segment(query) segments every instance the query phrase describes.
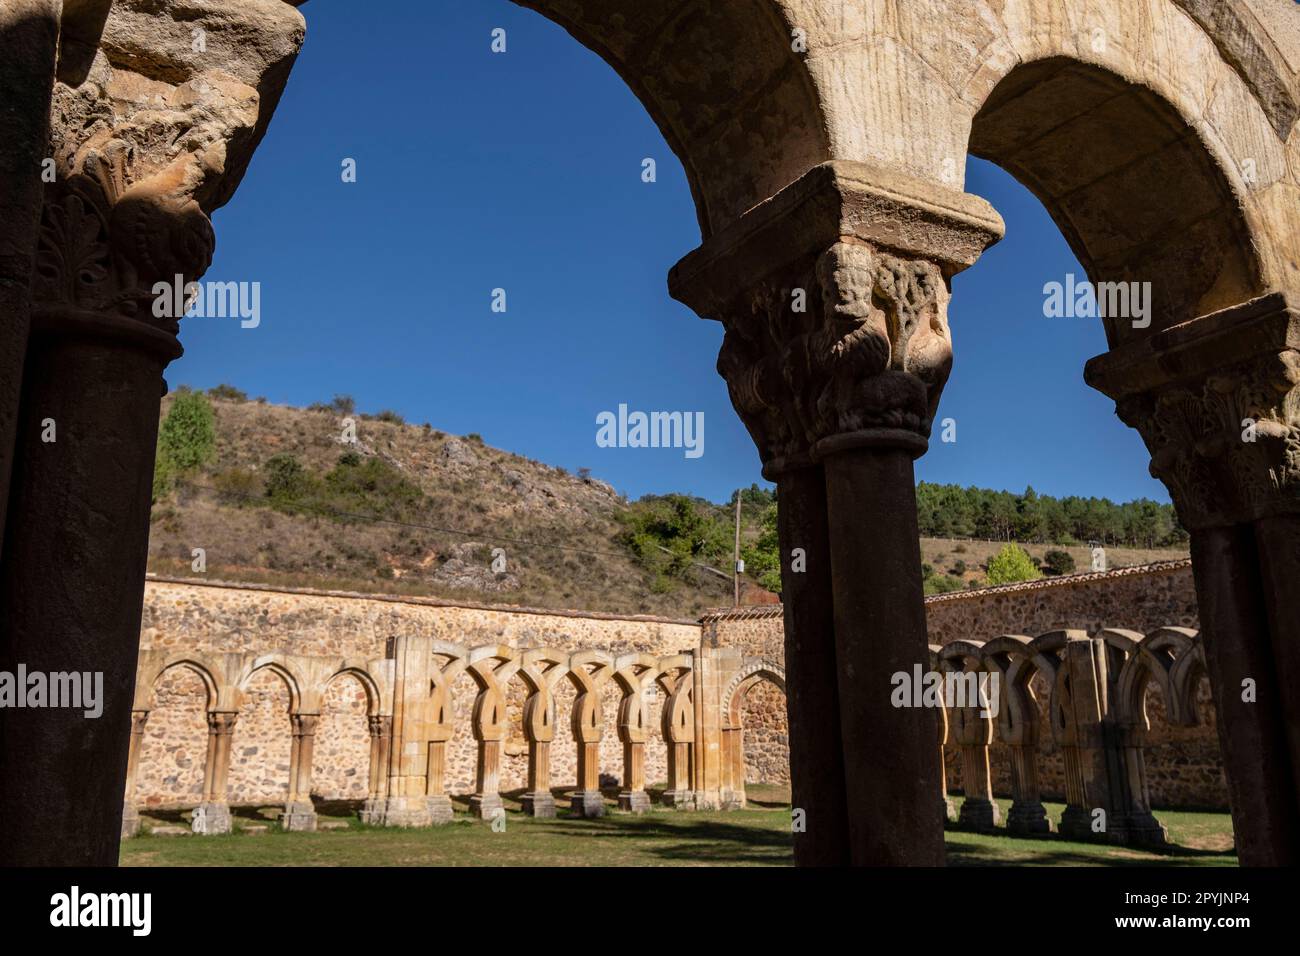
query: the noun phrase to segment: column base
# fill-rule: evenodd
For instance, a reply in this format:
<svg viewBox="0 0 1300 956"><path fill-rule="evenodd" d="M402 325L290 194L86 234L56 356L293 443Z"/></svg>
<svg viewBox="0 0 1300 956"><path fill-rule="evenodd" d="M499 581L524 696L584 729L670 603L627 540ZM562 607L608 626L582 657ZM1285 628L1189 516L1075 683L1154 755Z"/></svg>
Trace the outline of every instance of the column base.
<svg viewBox="0 0 1300 956"><path fill-rule="evenodd" d="M123 809L120 838L126 839L137 835L140 829L140 818L138 810L132 805L125 805Z"/></svg>
<svg viewBox="0 0 1300 956"><path fill-rule="evenodd" d="M232 832L232 820L228 804L204 802L192 810L191 829L194 834L209 835L226 834Z"/></svg>
<svg viewBox="0 0 1300 956"><path fill-rule="evenodd" d="M1067 806L1063 812L1058 827L1058 832L1062 836L1081 841L1090 841L1107 838L1107 834L1094 832L1092 828L1093 821L1092 812L1087 809L1075 806Z"/></svg>
<svg viewBox="0 0 1300 956"><path fill-rule="evenodd" d="M571 799L571 812L576 816L587 818L602 817L605 812L605 807L603 797L600 791L596 790L575 791Z"/></svg>
<svg viewBox="0 0 1300 956"><path fill-rule="evenodd" d="M1000 821L1000 814L998 806L986 798L976 798L968 797L963 800L957 822L959 827L977 832L988 832L993 830Z"/></svg>
<svg viewBox="0 0 1300 956"><path fill-rule="evenodd" d="M1006 825L1008 832L1019 834L1051 833L1053 829L1052 822L1048 819L1044 806L1039 802L1018 802L1013 802L1009 813Z"/></svg>
<svg viewBox="0 0 1300 956"><path fill-rule="evenodd" d="M645 813L651 809L651 803L648 793L642 789L634 791L621 791L618 796L618 805L621 810L637 813Z"/></svg>
<svg viewBox="0 0 1300 956"><path fill-rule="evenodd" d="M743 791L723 791L720 796L719 808L725 810L735 810L744 809L746 805L746 798Z"/></svg>
<svg viewBox="0 0 1300 956"><path fill-rule="evenodd" d="M524 793L521 799L523 811L526 815L538 818L554 818L557 814L556 805L553 795L548 791L535 791Z"/></svg>
<svg viewBox="0 0 1300 956"><path fill-rule="evenodd" d="M945 822L954 822L957 818L957 812L952 800L945 794L941 802L941 807L943 816L942 818Z"/></svg>
<svg viewBox="0 0 1300 956"><path fill-rule="evenodd" d="M1132 814L1118 826L1112 836L1113 841L1129 845L1162 847L1169 845L1168 829L1149 813Z"/></svg>
<svg viewBox="0 0 1300 956"><path fill-rule="evenodd" d="M499 794L474 794L470 799L469 806L470 814L477 818L490 820L495 818L499 812L504 813L503 802Z"/></svg>
<svg viewBox="0 0 1300 956"><path fill-rule="evenodd" d="M694 791L694 809L702 811L711 811L724 809L723 795L717 791L706 791Z"/></svg>
<svg viewBox="0 0 1300 956"><path fill-rule="evenodd" d="M372 825L382 825L385 800L381 798L368 798L358 812L358 818L363 824Z"/></svg>
<svg viewBox="0 0 1300 956"><path fill-rule="evenodd" d="M318 819L311 802L298 801L287 804L280 820L282 829L286 831L299 832L316 832Z"/></svg>
<svg viewBox="0 0 1300 956"><path fill-rule="evenodd" d="M695 795L693 791L687 790L676 791L671 790L663 792L661 800L663 805L678 810L695 810Z"/></svg>
<svg viewBox="0 0 1300 956"><path fill-rule="evenodd" d="M430 809L424 797L391 797L383 801L380 807L375 810L375 823L388 827L411 828L426 827L432 824Z"/></svg>
<svg viewBox="0 0 1300 956"><path fill-rule="evenodd" d="M454 818L454 809L450 797L445 794L433 796L426 796L425 802L429 816L429 824L439 826L452 822Z"/></svg>

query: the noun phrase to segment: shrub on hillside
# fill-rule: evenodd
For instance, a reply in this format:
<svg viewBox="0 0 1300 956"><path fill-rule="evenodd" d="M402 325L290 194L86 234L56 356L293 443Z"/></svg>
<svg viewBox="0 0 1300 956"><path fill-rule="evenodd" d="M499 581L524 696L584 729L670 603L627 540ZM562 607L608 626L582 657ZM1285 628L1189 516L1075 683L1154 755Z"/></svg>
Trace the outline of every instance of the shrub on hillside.
<svg viewBox="0 0 1300 956"><path fill-rule="evenodd" d="M212 399L236 402L246 402L249 396L243 391L235 387L228 384L222 383L208 390L208 394Z"/></svg>
<svg viewBox="0 0 1300 956"><path fill-rule="evenodd" d="M1076 571L1076 564L1074 558L1066 551L1054 549L1046 552L1043 563L1043 567L1051 575L1064 575Z"/></svg>
<svg viewBox="0 0 1300 956"><path fill-rule="evenodd" d="M988 584L994 585L1039 579L1043 576L1028 554L1015 544L1008 544L988 562Z"/></svg>
<svg viewBox="0 0 1300 956"><path fill-rule="evenodd" d="M155 462L152 495L155 502L170 491L178 478L191 472L210 461L215 452L215 419L211 403L205 395L186 389L179 389L160 427Z"/></svg>

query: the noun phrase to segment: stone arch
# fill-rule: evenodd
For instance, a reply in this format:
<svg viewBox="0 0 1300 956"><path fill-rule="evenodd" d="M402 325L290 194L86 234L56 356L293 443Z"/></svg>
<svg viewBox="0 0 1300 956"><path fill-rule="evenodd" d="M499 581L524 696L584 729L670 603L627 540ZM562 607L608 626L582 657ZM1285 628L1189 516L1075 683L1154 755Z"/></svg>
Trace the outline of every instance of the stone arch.
<svg viewBox="0 0 1300 956"><path fill-rule="evenodd" d="M744 807L746 801L747 751L743 711L745 703L751 691L759 684L767 684L786 694L785 668L771 659L746 659L729 682L722 695L722 743L723 787L722 800L724 806ZM788 766L788 743L785 761Z"/></svg>
<svg viewBox="0 0 1300 956"><path fill-rule="evenodd" d="M1195 126L1170 101L1150 87L1095 64L1064 56L1049 56L1016 65L992 89L972 121L969 151L1003 167L1039 197L1093 282L1152 282L1152 331L1258 297L1265 291L1264 272L1253 238L1261 231L1244 199L1239 160L1226 155L1226 145L1208 138L1214 130ZM1112 348L1147 332L1109 317L1103 321Z"/></svg>
<svg viewBox="0 0 1300 956"><path fill-rule="evenodd" d="M206 697L206 709L213 710L220 696L220 683L212 670L195 658L186 657L171 660L159 667L148 685L148 700L152 705L159 682L170 672L177 669L183 669L195 675L203 685Z"/></svg>
<svg viewBox="0 0 1300 956"><path fill-rule="evenodd" d="M250 664L238 682L240 705L231 735L226 793L230 805L285 804L289 796L296 752L292 720L300 704L302 688L294 673L283 661L270 658L260 658Z"/></svg>
<svg viewBox="0 0 1300 956"><path fill-rule="evenodd" d="M364 669L343 666L326 679L320 698L320 719L312 755L311 792L329 800L364 801L377 782L370 779L370 761L371 743L370 718L380 713L377 687Z"/></svg>
<svg viewBox="0 0 1300 956"><path fill-rule="evenodd" d="M146 708L137 708L137 713L147 714L140 743L139 768L133 782L133 798L142 808L192 806L202 799L204 789L206 749L209 731L208 716L218 698L216 679L208 668L191 659L178 659L159 667L144 691Z"/></svg>

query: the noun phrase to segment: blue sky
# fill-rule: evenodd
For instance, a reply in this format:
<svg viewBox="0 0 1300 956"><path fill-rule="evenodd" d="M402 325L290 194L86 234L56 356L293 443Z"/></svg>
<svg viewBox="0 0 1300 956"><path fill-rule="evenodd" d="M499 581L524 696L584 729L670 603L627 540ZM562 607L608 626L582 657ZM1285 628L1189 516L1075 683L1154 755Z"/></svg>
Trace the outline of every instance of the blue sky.
<svg viewBox="0 0 1300 956"><path fill-rule="evenodd" d="M306 6L308 38L269 132L233 201L214 216L219 248L206 280L261 282L261 323L245 330L236 319L187 319L181 331L187 354L167 371L168 383L203 388L226 382L277 403L303 405L350 393L364 412L388 408L451 433L478 432L492 445L573 470L584 466L629 496L681 490L719 500L759 479L759 459L713 366L723 331L667 296L667 270L701 241L684 173L649 116L613 71L554 24L505 0L384 0L403 9L400 17L377 17L371 4L314 0ZM950 318L957 360L939 412L958 421L956 443L935 442L917 467L918 478L1019 491L1031 483L1040 493L1169 498L1147 472L1148 457L1138 437L1115 418L1111 401L1082 384L1083 362L1106 349L1099 320L1043 317L1043 283L1083 272L1038 201L1000 169L972 159L966 189L988 199L1006 219L1009 236L955 281ZM705 412L705 455L689 460L681 450L597 448L595 416L622 403L632 409ZM508 53L490 52L491 30L507 30ZM645 157L657 160L657 183L641 182ZM507 290L507 313L490 310L495 288ZM343 159L356 159L357 182L342 182Z"/></svg>

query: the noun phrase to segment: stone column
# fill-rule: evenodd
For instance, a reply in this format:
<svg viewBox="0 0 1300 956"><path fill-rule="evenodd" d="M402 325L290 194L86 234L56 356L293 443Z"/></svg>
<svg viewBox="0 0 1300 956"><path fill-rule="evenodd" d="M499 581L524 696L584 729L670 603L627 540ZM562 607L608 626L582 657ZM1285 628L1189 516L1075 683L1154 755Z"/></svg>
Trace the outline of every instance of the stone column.
<svg viewBox="0 0 1300 956"><path fill-rule="evenodd" d="M313 774L314 742L320 714L290 714L293 738L291 750L289 792L288 799L281 821L283 828L288 831L316 831L317 817L311 798Z"/></svg>
<svg viewBox="0 0 1300 956"><path fill-rule="evenodd" d="M451 725L442 724L431 727L427 751L427 783L425 804L429 818L428 822L435 825L451 822L454 817L454 809L446 789L445 779L446 749L452 735Z"/></svg>
<svg viewBox="0 0 1300 956"><path fill-rule="evenodd" d="M403 634L393 641L390 655L394 662L392 740L382 824L386 826L419 827L433 824L430 804L442 790L434 790L435 782L430 772L434 757L434 741L444 705L445 690L440 682L435 683L436 671L432 662L428 638Z"/></svg>
<svg viewBox="0 0 1300 956"><path fill-rule="evenodd" d="M94 55L111 5L104 0L52 3L12 0L0 14L0 57L5 99L0 154L20 163L12 182L0 159L0 309L0 469L10 483L0 578L0 668L102 674L106 700L97 720L69 710L8 711L0 721L0 808L10 832L0 846L0 862L12 865L115 865L118 857L148 536L148 523L163 368L179 354L177 311L155 290L159 284L184 289L208 268L215 240L206 214L229 199L269 118L302 37L302 17L288 4L246 15L233 6L173 20L167 4L129 28L139 52L127 64ZM31 229L33 173L23 156L47 124L55 180L45 184L37 236L9 233ZM195 23L209 30L211 56L172 42L179 27L187 35ZM52 13L62 12L58 80L48 97ZM27 353L21 352L23 299L29 287L31 306ZM242 36L256 25L257 45L226 42L220 33ZM20 362L22 389L17 423L11 418Z"/></svg>
<svg viewBox="0 0 1300 956"><path fill-rule="evenodd" d="M952 359L946 316L951 275L970 265L1002 231L1001 219L983 200L878 168L838 161L820 165L713 237L673 269L670 291L702 315L722 322L726 330L718 368L764 462L780 474L790 462L819 464L824 475L826 549L806 554L817 563L829 555L829 573L837 696L803 712L809 687L827 682L825 617L810 614L808 666L788 655L788 694L803 698L791 710L791 767L803 776L805 754L825 767L827 747L839 746L847 827L832 822L834 841L847 834L847 861L858 865L943 864L943 841L933 806L940 773L933 711L891 706L891 674L925 665L928 656L912 460L923 453ZM838 727L824 726L838 708ZM814 517L807 528L815 534L821 525ZM825 578L810 587L824 592Z"/></svg>
<svg viewBox="0 0 1300 956"><path fill-rule="evenodd" d="M554 734L553 717L553 703L549 692L537 691L530 695L525 703L523 718L524 729L529 745L529 755L527 789L522 798L522 808L527 815L540 818L552 818L556 816L556 807L551 787L550 749Z"/></svg>
<svg viewBox="0 0 1300 956"><path fill-rule="evenodd" d="M1138 338L1088 362L1087 382L1115 399L1119 417L1138 430L1152 455L1151 473L1167 485L1182 524L1190 533L1207 668L1213 690L1239 859L1245 865L1300 865L1300 638L1293 594L1300 576L1300 537L1295 536L1300 508L1300 457L1294 452L1300 437L1300 322L1290 294L1275 293Z"/></svg>
<svg viewBox="0 0 1300 956"><path fill-rule="evenodd" d="M227 799L227 787L233 730L239 716L237 712L208 712L207 717L209 730L204 771L204 794L201 804L193 810L191 826L194 832L206 835L229 833L233 827Z"/></svg>
<svg viewBox="0 0 1300 956"><path fill-rule="evenodd" d="M958 818L958 824L964 828L980 832L990 832L1001 822L999 809L993 798L989 752L989 747L993 734L992 719L980 716L978 707L954 707L953 717L956 727L955 736L960 748L964 796Z"/></svg>
<svg viewBox="0 0 1300 956"><path fill-rule="evenodd" d="M370 751L368 785L368 795L359 815L362 822L369 824L377 824L381 823L392 731L392 717L385 715L371 715L367 718L370 738Z"/></svg>
<svg viewBox="0 0 1300 956"><path fill-rule="evenodd" d="M743 737L743 727L727 726L721 730L722 750L722 762L724 770L724 778L722 790L722 808L730 810L735 809L743 809L745 805Z"/></svg>
<svg viewBox="0 0 1300 956"><path fill-rule="evenodd" d="M577 790L571 798L571 809L575 816L596 817L604 815L604 802L599 787L599 748L602 732L598 689L579 693L574 701L571 719L571 724L577 751Z"/></svg>
<svg viewBox="0 0 1300 956"><path fill-rule="evenodd" d="M1009 832L1021 834L1052 833L1052 824L1041 801L1041 794L1038 776L1037 743L1036 738L1028 741L1012 744L1010 749L1013 802L1009 812L1006 825Z"/></svg>
<svg viewBox="0 0 1300 956"><path fill-rule="evenodd" d="M644 768L644 752L647 735L644 719L644 704L639 686L625 695L620 703L618 726L619 735L623 745L623 778L618 803L620 809L636 813L642 813L650 810L650 799L645 789Z"/></svg>
<svg viewBox="0 0 1300 956"><path fill-rule="evenodd" d="M476 789L470 800L470 813L477 817L490 820L505 811L499 792L501 745L505 732L500 696L495 688L485 688L479 694L474 705L472 727L477 744Z"/></svg>
<svg viewBox="0 0 1300 956"><path fill-rule="evenodd" d="M135 781L141 750L143 746L145 729L149 715L148 710L133 710L131 736L129 746L126 783L124 790L124 798L121 834L123 838L133 837L138 831L140 824L139 812L135 799Z"/></svg>
<svg viewBox="0 0 1300 956"><path fill-rule="evenodd" d="M692 676L688 673L681 678L676 688L666 701L661 715L662 733L667 751L667 788L662 797L663 804L677 809L694 809L694 792L691 781L691 751L694 734L694 710L690 693Z"/></svg>
<svg viewBox="0 0 1300 956"><path fill-rule="evenodd" d="M1077 636L1070 638L1062 650L1057 695L1064 709L1063 752L1066 780L1066 806L1059 825L1061 835L1078 840L1113 839L1120 834L1108 784L1102 725L1108 706L1110 675L1104 643L1076 632ZM1104 815L1099 821L1095 814L1099 809ZM1103 828L1095 831L1095 823Z"/></svg>
<svg viewBox="0 0 1300 956"><path fill-rule="evenodd" d="M803 827L794 832L794 857L799 866L843 866L849 862L848 820L842 747L839 738L840 719L833 616L834 612L824 470L805 459L769 461L763 475L778 484L778 540L781 558L782 600L784 612L787 724L791 773L792 807L803 811Z"/></svg>
<svg viewBox="0 0 1300 956"><path fill-rule="evenodd" d="M60 29L61 0L13 0L0 9L0 90L4 91L4 109L0 113L0 542L4 531L24 363L30 325L32 264L36 248L44 185L42 179L43 163L49 155L49 124Z"/></svg>

